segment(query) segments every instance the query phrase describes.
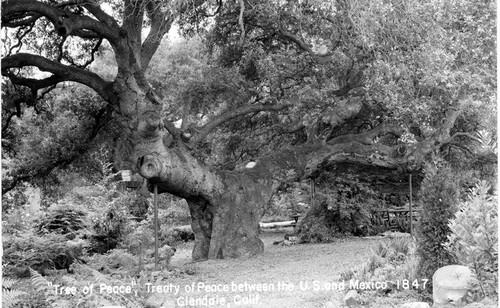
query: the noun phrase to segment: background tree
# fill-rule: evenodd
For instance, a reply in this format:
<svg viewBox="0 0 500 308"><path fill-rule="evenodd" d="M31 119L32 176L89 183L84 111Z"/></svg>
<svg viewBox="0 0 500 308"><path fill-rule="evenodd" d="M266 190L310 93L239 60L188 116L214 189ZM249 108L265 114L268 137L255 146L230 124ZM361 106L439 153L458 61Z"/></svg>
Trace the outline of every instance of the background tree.
<svg viewBox="0 0 500 308"><path fill-rule="evenodd" d="M100 2L9 0L2 2L2 25L6 29L6 50L2 59L2 74L15 85L27 87L30 99L9 105L35 105L36 99L58 83L72 81L90 87L103 101L103 118L111 117L119 127L116 167L135 169L161 192L168 192L186 199L190 207L193 231L196 237L193 258L197 259L252 255L262 252L263 244L258 238L258 225L264 206L284 183L317 176L327 165L347 162L409 172L418 171L429 154L447 147L459 151L472 152L468 147L478 139L468 132L482 127L456 124L464 109L469 115L480 114L482 108L494 108L494 11L493 2L475 7L472 2L366 1L291 1L278 3L262 1L216 2L198 1L189 5L152 0ZM171 75L152 77L154 57L175 20L185 34L200 34L207 53L197 53L192 49L172 60ZM90 68L89 64L105 42L111 46L117 70L111 76ZM8 187L36 175L18 170L3 179ZM241 168L248 159L257 162L253 168ZM179 128L172 123L183 119ZM173 90L178 83L183 90ZM150 28L144 36L143 27Z"/></svg>

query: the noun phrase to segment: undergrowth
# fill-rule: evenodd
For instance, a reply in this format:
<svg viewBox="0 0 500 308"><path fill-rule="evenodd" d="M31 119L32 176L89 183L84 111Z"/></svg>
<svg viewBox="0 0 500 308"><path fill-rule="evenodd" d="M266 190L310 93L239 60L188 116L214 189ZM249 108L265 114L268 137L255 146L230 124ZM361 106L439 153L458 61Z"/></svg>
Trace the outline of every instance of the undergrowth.
<svg viewBox="0 0 500 308"><path fill-rule="evenodd" d="M416 243L414 239L409 237L401 237L393 239L389 242L385 241L379 243L372 251L365 262L360 267L349 269L341 273L341 280L347 283L352 280L356 280L366 282L387 282L387 287L376 290L381 293L388 293L393 291L416 290L420 291L426 288L427 281L419 279L417 272L418 257L416 253Z"/></svg>

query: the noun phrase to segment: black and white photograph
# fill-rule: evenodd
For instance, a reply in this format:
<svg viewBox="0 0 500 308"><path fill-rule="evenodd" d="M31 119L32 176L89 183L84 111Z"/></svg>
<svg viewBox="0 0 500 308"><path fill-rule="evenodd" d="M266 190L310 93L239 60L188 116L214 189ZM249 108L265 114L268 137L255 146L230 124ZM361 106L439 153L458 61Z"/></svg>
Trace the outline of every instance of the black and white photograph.
<svg viewBox="0 0 500 308"><path fill-rule="evenodd" d="M497 2L492 0L1 0L1 214L2 308L401 308L498 308L498 213Z"/></svg>

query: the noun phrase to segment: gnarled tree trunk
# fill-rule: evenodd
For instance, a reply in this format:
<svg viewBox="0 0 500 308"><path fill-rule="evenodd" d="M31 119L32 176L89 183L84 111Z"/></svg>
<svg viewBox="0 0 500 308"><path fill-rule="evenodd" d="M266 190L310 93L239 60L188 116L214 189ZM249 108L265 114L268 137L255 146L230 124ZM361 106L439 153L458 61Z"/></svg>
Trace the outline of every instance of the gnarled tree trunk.
<svg viewBox="0 0 500 308"><path fill-rule="evenodd" d="M389 168L409 168L426 153L419 151L428 147L420 145L405 147L403 151L401 146L395 148L372 143L376 136L389 132L398 134L397 128L376 129L373 134L362 134L358 140L354 135L346 142L338 143L333 139L331 143L311 144L288 148L257 160L252 168L232 171L214 170L195 159L181 142L163 143L168 132L163 130L155 113L150 112L139 122L137 135L141 137L135 147L135 160L142 176L149 180L151 190L153 184L158 185L158 191L172 193L187 200L192 218L192 228L195 235L195 245L193 251L193 260L233 257L252 256L263 252L263 244L259 237L259 222L265 208L272 196L283 183L297 180L313 176L324 164L348 161L364 164L377 165Z"/></svg>

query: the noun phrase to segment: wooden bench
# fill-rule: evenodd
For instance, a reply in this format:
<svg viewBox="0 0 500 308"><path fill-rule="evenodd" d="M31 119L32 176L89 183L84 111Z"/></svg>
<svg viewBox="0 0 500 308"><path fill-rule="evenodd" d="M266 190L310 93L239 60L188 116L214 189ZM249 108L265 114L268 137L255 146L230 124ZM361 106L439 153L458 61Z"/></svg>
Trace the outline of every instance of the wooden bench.
<svg viewBox="0 0 500 308"><path fill-rule="evenodd" d="M265 229L277 228L288 227L294 227L297 225L299 218L303 215L298 213L294 213L288 217L294 220L278 222L271 222L267 223L261 222L259 223L259 227Z"/></svg>
<svg viewBox="0 0 500 308"><path fill-rule="evenodd" d="M410 212L409 208L405 207L396 207L394 208L390 208L378 209L374 210L374 217L375 223L386 225L390 229L397 228L398 226L397 222L402 220L408 223L410 218ZM412 208L413 216L413 221L418 221L420 214L421 208Z"/></svg>

